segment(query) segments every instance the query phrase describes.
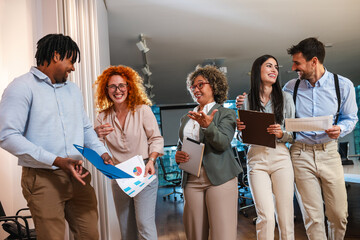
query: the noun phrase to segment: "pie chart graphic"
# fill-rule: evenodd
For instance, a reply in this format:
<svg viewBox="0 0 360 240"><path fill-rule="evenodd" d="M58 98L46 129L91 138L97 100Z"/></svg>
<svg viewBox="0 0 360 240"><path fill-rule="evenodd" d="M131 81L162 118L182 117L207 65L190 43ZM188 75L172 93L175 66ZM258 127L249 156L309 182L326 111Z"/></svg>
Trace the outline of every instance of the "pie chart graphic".
<svg viewBox="0 0 360 240"><path fill-rule="evenodd" d="M142 172L142 169L139 167L135 167L133 170L134 175L136 176L140 176Z"/></svg>

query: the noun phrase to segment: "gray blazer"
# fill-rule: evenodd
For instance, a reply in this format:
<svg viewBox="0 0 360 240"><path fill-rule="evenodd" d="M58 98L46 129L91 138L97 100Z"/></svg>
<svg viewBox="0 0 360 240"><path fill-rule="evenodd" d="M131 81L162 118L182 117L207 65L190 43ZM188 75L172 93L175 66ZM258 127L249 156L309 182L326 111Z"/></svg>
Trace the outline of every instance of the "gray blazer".
<svg viewBox="0 0 360 240"><path fill-rule="evenodd" d="M239 165L236 161L231 146L231 142L234 136L236 124L236 114L234 110L225 108L216 103L210 110L208 114L209 116L216 108L218 111L214 116L212 123L205 129L200 128L200 142L204 143L205 146L202 164L210 181L214 185L220 185L238 176L242 171ZM179 138L177 150L182 150L183 131L186 124L190 118L186 115L181 118L181 125L179 131ZM182 181L182 187L184 188L186 184L188 173L183 170Z"/></svg>

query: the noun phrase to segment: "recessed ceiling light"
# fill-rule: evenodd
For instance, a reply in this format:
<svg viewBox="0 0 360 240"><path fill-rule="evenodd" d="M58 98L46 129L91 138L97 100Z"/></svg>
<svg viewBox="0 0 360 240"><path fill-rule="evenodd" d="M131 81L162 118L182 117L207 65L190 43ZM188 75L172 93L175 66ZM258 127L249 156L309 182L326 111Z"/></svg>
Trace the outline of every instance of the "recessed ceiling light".
<svg viewBox="0 0 360 240"><path fill-rule="evenodd" d="M325 48L328 48L333 47L333 44L331 43L326 43L324 44Z"/></svg>

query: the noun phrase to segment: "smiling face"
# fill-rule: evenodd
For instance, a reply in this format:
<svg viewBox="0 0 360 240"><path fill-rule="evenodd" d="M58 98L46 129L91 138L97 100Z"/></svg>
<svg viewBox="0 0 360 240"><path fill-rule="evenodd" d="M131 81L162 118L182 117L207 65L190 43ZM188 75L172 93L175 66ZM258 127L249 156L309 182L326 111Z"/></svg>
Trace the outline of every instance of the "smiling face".
<svg viewBox="0 0 360 240"><path fill-rule="evenodd" d="M109 78L107 86L107 91L108 95L110 98L114 103L115 104L120 104L125 103L128 95L128 87L126 87L127 83L126 80L119 75L114 75ZM120 90L119 87L118 87L120 84Z"/></svg>
<svg viewBox="0 0 360 240"><path fill-rule="evenodd" d="M313 75L314 77L315 71L316 69L314 63L313 65L314 59L314 58L308 61L307 61L301 52L297 53L295 53L292 57L293 62L292 69L292 70L297 72L300 79L308 79L306 80L312 79Z"/></svg>
<svg viewBox="0 0 360 240"><path fill-rule="evenodd" d="M72 60L72 57L68 58L64 58L63 60L60 60L60 55L57 53L55 53L54 58L56 59L55 64L55 66L53 76L55 83L62 83L66 82L69 74L73 71L75 71L74 64Z"/></svg>
<svg viewBox="0 0 360 240"><path fill-rule="evenodd" d="M273 58L268 58L261 66L261 83L265 85L272 85L275 83L278 76L278 65L275 59Z"/></svg>
<svg viewBox="0 0 360 240"><path fill-rule="evenodd" d="M199 75L194 80L193 85L192 83L193 88L192 92L197 101L202 107L209 103L213 102L214 100L213 91L210 85L206 79L203 76Z"/></svg>

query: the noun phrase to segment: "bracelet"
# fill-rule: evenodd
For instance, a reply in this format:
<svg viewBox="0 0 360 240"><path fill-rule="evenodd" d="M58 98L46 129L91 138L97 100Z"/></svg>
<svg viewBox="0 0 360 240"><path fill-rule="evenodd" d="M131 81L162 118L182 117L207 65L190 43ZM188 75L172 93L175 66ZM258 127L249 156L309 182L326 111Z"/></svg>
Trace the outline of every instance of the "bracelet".
<svg viewBox="0 0 360 240"><path fill-rule="evenodd" d="M151 158L150 156L149 161L153 161L151 162L155 163L156 159L152 157Z"/></svg>

